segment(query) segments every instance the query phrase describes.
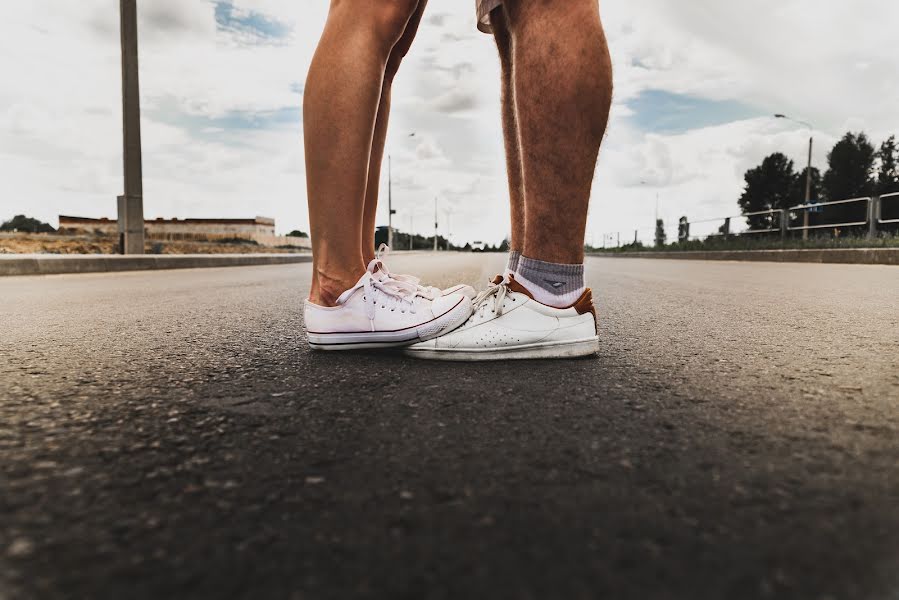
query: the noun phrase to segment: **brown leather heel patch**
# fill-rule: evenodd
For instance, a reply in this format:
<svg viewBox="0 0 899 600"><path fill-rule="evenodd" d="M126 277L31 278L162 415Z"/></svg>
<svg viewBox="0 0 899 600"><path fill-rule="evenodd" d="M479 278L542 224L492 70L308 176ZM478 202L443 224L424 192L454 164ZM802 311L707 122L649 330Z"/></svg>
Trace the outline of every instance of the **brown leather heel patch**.
<svg viewBox="0 0 899 600"><path fill-rule="evenodd" d="M588 287L578 300L573 304L564 308L574 308L579 315L589 312L593 314L595 322L597 320L595 308L593 303L592 290ZM525 295L533 300L533 296L526 288L516 281L513 273L507 286L511 291L520 293Z"/></svg>
<svg viewBox="0 0 899 600"><path fill-rule="evenodd" d="M596 318L596 311L593 303L592 292L593 291L588 287L582 295L571 307L575 309L579 315L589 312L593 314L595 320Z"/></svg>
<svg viewBox="0 0 899 600"><path fill-rule="evenodd" d="M520 293L525 295L533 300L534 298L532 294L523 286L515 280L514 275L512 275L508 284L507 285L510 290L514 292Z"/></svg>

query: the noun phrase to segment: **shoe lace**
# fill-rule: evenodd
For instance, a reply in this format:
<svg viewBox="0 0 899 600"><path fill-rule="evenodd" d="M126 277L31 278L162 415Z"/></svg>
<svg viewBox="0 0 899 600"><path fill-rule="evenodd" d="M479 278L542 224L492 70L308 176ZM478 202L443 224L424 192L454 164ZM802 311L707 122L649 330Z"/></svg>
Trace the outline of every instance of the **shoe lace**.
<svg viewBox="0 0 899 600"><path fill-rule="evenodd" d="M498 317L503 314L504 301L506 296L509 292L509 289L506 280L496 284L492 283L484 290L479 293L472 302L473 310L482 316L491 299L493 304L492 310Z"/></svg>
<svg viewBox="0 0 899 600"><path fill-rule="evenodd" d="M409 284L415 287L414 293L427 299L433 300L442 294L441 290L432 286L424 286L420 284L420 278L411 275L403 274L394 274L389 271L383 261L385 260L390 251L390 247L382 243L379 247L376 253L376 260L381 261L381 273L396 281Z"/></svg>
<svg viewBox="0 0 899 600"><path fill-rule="evenodd" d="M382 308L388 308L392 310L400 309L402 313L408 311L415 315L417 311L417 290L414 284L392 278L379 258L374 258L367 267L367 276L363 284L364 292L363 298L366 304L366 311L369 319L374 319L377 307L380 303Z"/></svg>

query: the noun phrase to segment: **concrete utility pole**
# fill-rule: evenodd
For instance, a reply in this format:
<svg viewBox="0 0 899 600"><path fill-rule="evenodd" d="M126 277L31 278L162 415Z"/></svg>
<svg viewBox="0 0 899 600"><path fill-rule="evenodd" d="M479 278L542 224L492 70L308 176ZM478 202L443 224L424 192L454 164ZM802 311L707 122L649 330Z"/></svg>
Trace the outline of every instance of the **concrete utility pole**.
<svg viewBox="0 0 899 600"><path fill-rule="evenodd" d="M118 228L120 236L120 252L124 254L144 254L144 224L142 182L142 169L138 57L138 37L136 0L120 0L120 16L122 63L123 136L124 194L118 197Z"/></svg>
<svg viewBox="0 0 899 600"><path fill-rule="evenodd" d="M804 204L807 205L810 203L811 183L812 156L813 150L813 138L810 134L809 141L808 163L807 170L806 185L804 199ZM803 232L803 239L808 240L809 212L808 208L804 212L803 223L804 227Z"/></svg>

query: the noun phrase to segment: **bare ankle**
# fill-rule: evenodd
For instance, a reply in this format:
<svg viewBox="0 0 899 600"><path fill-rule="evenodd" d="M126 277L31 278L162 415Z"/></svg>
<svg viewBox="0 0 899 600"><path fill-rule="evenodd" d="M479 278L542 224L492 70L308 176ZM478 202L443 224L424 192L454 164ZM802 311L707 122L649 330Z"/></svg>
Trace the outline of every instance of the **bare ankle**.
<svg viewBox="0 0 899 600"><path fill-rule="evenodd" d="M347 290L355 286L362 274L361 270L358 274L352 273L329 274L321 272L315 273L313 277L313 283L309 298L310 302L319 306L332 307L337 305L337 301L341 294Z"/></svg>

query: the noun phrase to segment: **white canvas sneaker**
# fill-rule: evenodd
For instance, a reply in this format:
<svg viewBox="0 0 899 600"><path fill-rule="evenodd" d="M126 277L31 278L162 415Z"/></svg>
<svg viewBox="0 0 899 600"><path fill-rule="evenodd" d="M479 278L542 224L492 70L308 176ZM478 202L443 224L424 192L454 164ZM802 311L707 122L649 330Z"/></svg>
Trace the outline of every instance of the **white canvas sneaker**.
<svg viewBox="0 0 899 600"><path fill-rule="evenodd" d="M471 299L476 298L476 291L472 286L465 284L459 284L446 289L442 289L432 286L422 286L420 278L411 275L401 274L391 274L384 264L387 255L391 250L386 244L382 244L379 248L376 254L376 259L381 261L381 273L395 280L414 285L417 289L417 294L426 298L433 300L443 296L460 293Z"/></svg>
<svg viewBox="0 0 899 600"><path fill-rule="evenodd" d="M304 317L309 343L312 348L326 350L345 350L369 348L382 348L407 345L429 339L450 331L466 321L472 311L470 299L461 294L451 294L432 299L419 295L414 285L384 276L380 260L374 259L369 265L367 270L354 287L341 294L335 307L324 307L305 301Z"/></svg>
<svg viewBox="0 0 899 600"><path fill-rule="evenodd" d="M499 275L489 288L477 296L473 303L473 314L465 324L441 337L413 345L404 350L408 356L426 359L468 361L580 357L595 354L599 348L595 310L591 290L587 289L578 301L570 307L560 309L538 303L525 288L511 277L505 281Z"/></svg>

